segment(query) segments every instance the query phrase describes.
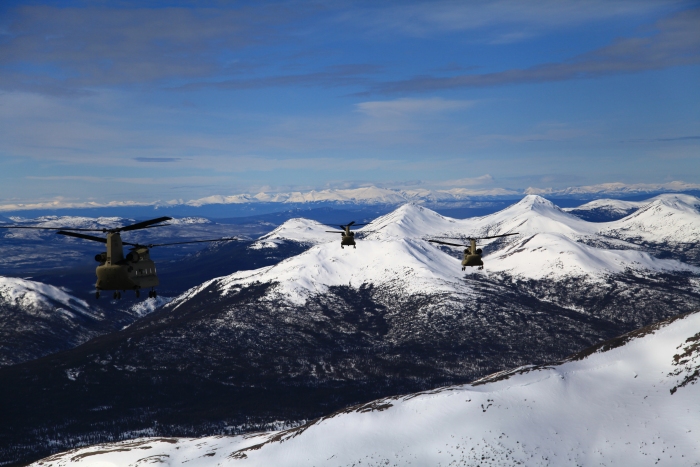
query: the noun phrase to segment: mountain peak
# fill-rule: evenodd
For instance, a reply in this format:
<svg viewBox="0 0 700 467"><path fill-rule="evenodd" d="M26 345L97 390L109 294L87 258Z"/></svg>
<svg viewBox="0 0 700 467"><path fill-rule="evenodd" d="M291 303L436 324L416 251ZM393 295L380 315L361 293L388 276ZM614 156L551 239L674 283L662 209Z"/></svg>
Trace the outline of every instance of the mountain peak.
<svg viewBox="0 0 700 467"><path fill-rule="evenodd" d="M552 202L541 196L537 195L526 195L522 200L514 205L527 208L534 210L541 208L550 209L560 210L561 209Z"/></svg>
<svg viewBox="0 0 700 467"><path fill-rule="evenodd" d="M259 238L251 247L255 249L262 248L276 248L280 242L291 241L306 244L315 244L326 243L336 239L332 234L327 232L333 228L316 221L304 218L294 218L286 221L271 232Z"/></svg>
<svg viewBox="0 0 700 467"><path fill-rule="evenodd" d="M662 205L675 209L688 212L699 213L700 203L700 198L690 195L673 193L675 194L664 194L654 197L651 204Z"/></svg>
<svg viewBox="0 0 700 467"><path fill-rule="evenodd" d="M369 233L372 238L421 238L443 232L453 230L465 222L445 217L436 212L415 203L406 203L390 213L376 219L369 225L361 229Z"/></svg>

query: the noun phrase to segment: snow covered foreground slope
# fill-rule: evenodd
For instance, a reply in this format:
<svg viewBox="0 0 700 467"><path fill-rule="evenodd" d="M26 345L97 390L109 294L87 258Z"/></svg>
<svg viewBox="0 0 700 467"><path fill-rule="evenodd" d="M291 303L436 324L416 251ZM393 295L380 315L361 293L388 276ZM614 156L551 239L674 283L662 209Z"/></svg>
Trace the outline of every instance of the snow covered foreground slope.
<svg viewBox="0 0 700 467"><path fill-rule="evenodd" d="M682 466L700 465L700 419L698 373L700 369L700 312L682 315L614 339L555 364L521 368L487 377L470 384L443 388L405 396L385 398L343 410L290 430L232 437L142 439L84 448L52 456L31 465L53 467L76 465L122 466L161 463L171 466L205 467L212 466L405 466L495 466L508 465L547 466L570 465L648 466L657 465Z"/></svg>

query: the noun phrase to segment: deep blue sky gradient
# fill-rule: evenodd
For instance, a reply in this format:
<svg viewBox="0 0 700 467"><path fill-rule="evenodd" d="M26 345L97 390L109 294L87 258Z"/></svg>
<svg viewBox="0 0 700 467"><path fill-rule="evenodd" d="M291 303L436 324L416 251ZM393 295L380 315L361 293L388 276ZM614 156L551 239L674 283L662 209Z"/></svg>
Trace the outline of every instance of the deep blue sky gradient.
<svg viewBox="0 0 700 467"><path fill-rule="evenodd" d="M2 2L0 19L0 203L57 200L87 201L192 199L211 195L366 186L444 188L491 188L562 187L610 182L655 183L676 180L700 184L700 7L697 2L616 1L369 2Z"/></svg>

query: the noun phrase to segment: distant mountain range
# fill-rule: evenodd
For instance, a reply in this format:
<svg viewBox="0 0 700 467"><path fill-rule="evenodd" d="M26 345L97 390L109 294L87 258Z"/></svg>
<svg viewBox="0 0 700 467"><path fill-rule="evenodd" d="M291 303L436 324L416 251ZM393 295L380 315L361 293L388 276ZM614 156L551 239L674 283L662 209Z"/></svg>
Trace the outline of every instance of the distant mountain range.
<svg viewBox="0 0 700 467"><path fill-rule="evenodd" d="M502 211L478 218L452 219L415 204L407 204L359 229L357 249L341 249L339 236L314 220L292 219L244 248L254 266L198 284L121 331L98 337L74 349L0 369L0 411L7 421L0 429L0 462L26 460L69 447L142 435L190 436L211 433L234 433L275 427L277 422L297 423L375 398L470 382L487 374L526 364L543 364L641 326L700 308L700 264L696 246L700 236L699 199L685 195L660 196L622 219L602 223L586 222L538 196L530 195ZM428 239L478 237L517 232L516 236L483 241L485 270L460 271L460 248L436 247ZM214 264L235 263L234 250L224 249L189 258L183 273L211 270Z"/></svg>
<svg viewBox="0 0 700 467"><path fill-rule="evenodd" d="M661 465L686 466L700 464L697 433L700 429L700 384L700 312L680 315L589 348L562 361L541 365L525 366L489 375L472 383L379 399L350 407L290 429L228 437L222 436L194 439L156 437L97 445L50 457L32 465L46 467L81 466L89 458L94 465L138 465L159 462L172 466L327 466L440 465L491 466L518 465L601 465L632 466Z"/></svg>
<svg viewBox="0 0 700 467"><path fill-rule="evenodd" d="M297 207L310 206L395 206L409 202L425 205L434 208L443 207L478 207L485 202L492 203L501 200L513 200L528 194L546 196L552 199L567 199L588 200L605 196L630 198L668 192L700 194L700 185L676 181L662 184L635 184L613 183L559 189L530 187L526 189L511 189L478 187L393 189L371 186L348 189L333 189L271 193L214 195L192 200L176 199L147 202L131 201L116 201L104 203L59 201L0 204L0 212L18 214L25 211L36 211L44 213L56 213L67 210L77 215L81 210L97 211L102 215L121 215L125 212L151 212L156 209L172 212L178 215L225 217L227 212L238 216L277 211L280 206ZM223 211L222 206L229 206Z"/></svg>

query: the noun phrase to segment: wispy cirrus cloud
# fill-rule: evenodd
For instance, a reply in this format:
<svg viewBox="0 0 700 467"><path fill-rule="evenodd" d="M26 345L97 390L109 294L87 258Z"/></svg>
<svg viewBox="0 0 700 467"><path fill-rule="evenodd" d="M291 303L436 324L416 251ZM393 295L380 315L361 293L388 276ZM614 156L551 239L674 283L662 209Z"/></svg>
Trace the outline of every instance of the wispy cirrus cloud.
<svg viewBox="0 0 700 467"><path fill-rule="evenodd" d="M641 143L673 142L694 141L700 140L700 135L689 135L687 136L666 137L654 138L643 138L624 141L624 142Z"/></svg>
<svg viewBox="0 0 700 467"><path fill-rule="evenodd" d="M136 157L132 159L138 162L149 163L165 163L178 162L184 159L183 158L175 157Z"/></svg>
<svg viewBox="0 0 700 467"><path fill-rule="evenodd" d="M642 0L620 0L616 1L596 0L574 2L570 1L546 0L534 1L510 0L478 1L465 2L443 1L401 2L387 5L379 3L371 7L355 9L343 12L341 18L347 22L352 22L367 30L384 33L388 30L399 34L422 37L429 36L441 33L483 29L501 25L509 25L511 30L494 34L489 32L488 42L508 42L520 40L530 37L539 31L566 28L574 25L623 17L636 17L693 4L686 1Z"/></svg>
<svg viewBox="0 0 700 467"><path fill-rule="evenodd" d="M378 84L373 87L372 92L382 94L436 91L440 90L568 80L660 69L678 66L700 64L700 7L680 12L659 21L654 25L652 34L646 33L635 37L619 39L604 47L574 57L564 62L543 64L521 69L511 69L498 72L477 74L462 74L448 77L438 76L423 76L402 80Z"/></svg>
<svg viewBox="0 0 700 467"><path fill-rule="evenodd" d="M7 9L0 20L0 28L3 32L0 44L0 65L4 68L0 84L5 89L27 89L69 92L73 88L110 85L137 84L176 79L197 79L223 73L233 75L249 72L256 63L243 61L236 55L248 47L274 44L286 37L288 27L310 10L313 6L264 3L212 8L162 7L156 4L149 7L136 3L110 7L103 4L94 4L60 7L39 4Z"/></svg>
<svg viewBox="0 0 700 467"><path fill-rule="evenodd" d="M494 178L490 174L486 174L478 177L470 177L458 179L454 179L441 181L432 183L433 185L438 186L456 187L465 186L475 186L490 185L495 182Z"/></svg>
<svg viewBox="0 0 700 467"><path fill-rule="evenodd" d="M451 100L436 97L436 98L421 99L415 98L406 98L384 101L371 101L359 103L356 106L358 111L369 116L379 118L396 117L420 114L432 114L460 110L472 107L476 102L468 100Z"/></svg>
<svg viewBox="0 0 700 467"><path fill-rule="evenodd" d="M290 86L317 86L326 87L349 86L367 86L374 82L373 76L378 74L384 68L380 65L358 63L360 64L351 64L329 65L320 70L305 73L287 74L276 74L264 76L220 80L198 81L175 87L178 90L190 90L206 88L240 90Z"/></svg>

